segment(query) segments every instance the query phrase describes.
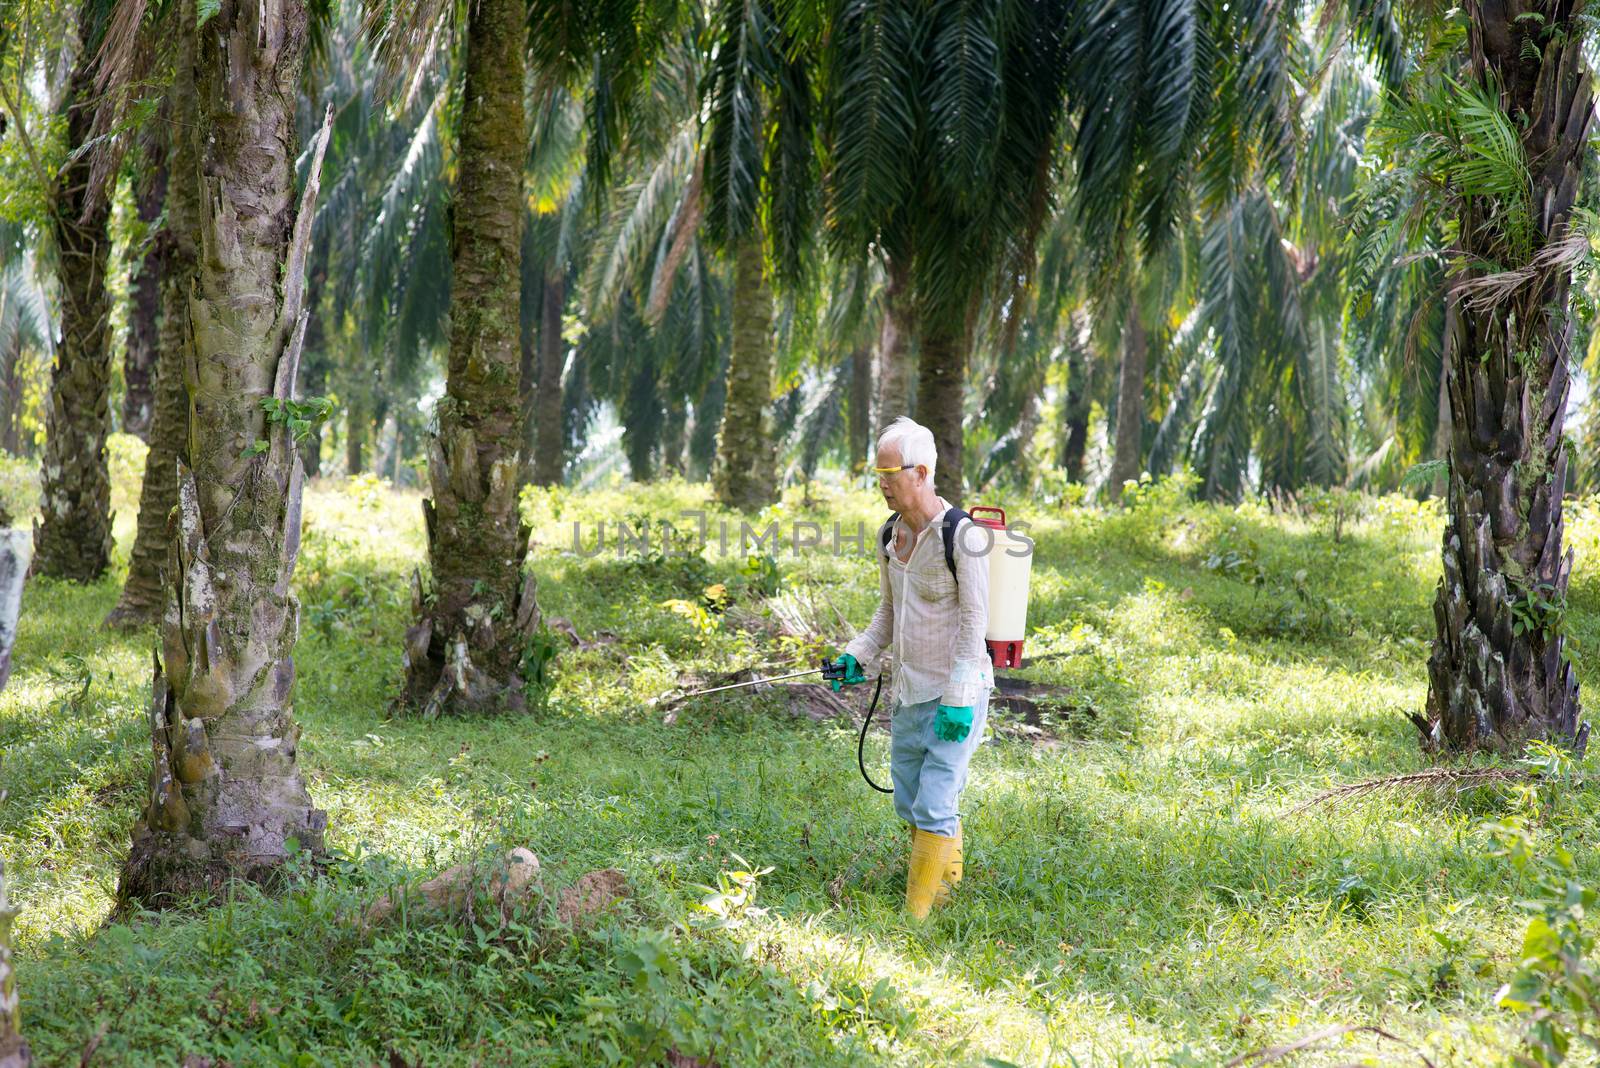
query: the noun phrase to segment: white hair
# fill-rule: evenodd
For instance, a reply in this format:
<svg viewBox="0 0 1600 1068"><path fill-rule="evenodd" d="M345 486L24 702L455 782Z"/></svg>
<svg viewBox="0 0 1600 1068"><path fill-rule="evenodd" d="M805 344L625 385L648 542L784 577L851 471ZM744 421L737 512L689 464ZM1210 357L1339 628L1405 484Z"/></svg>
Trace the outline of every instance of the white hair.
<svg viewBox="0 0 1600 1068"><path fill-rule="evenodd" d="M932 431L906 416L901 416L881 431L877 443L878 450L883 450L893 446L899 450L902 465L921 465L925 467L931 481L936 469L936 446Z"/></svg>

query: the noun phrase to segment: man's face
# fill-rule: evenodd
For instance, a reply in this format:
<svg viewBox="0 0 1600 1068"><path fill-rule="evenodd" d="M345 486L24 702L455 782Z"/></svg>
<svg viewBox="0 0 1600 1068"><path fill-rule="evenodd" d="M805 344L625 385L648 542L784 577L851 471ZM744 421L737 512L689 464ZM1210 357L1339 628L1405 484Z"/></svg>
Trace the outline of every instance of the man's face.
<svg viewBox="0 0 1600 1068"><path fill-rule="evenodd" d="M909 469L878 473L878 484L886 503L893 511L902 512L916 500L918 490L927 476L922 468L916 467ZM898 446L890 446L877 450L875 466L881 469L900 468L904 465Z"/></svg>

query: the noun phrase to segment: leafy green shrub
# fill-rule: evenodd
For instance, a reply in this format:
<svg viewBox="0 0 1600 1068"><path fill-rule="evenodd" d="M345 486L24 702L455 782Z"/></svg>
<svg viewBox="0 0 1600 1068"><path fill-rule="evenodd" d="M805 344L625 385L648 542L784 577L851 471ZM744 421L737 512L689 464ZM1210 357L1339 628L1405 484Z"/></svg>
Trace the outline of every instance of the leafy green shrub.
<svg viewBox="0 0 1600 1068"><path fill-rule="evenodd" d="M544 707L554 686L554 662L563 644L559 636L547 626L541 625L530 637L524 648L520 663L520 673L524 683L524 691L531 709L539 709Z"/></svg>
<svg viewBox="0 0 1600 1068"><path fill-rule="evenodd" d="M782 574L776 559L768 553L748 555L741 564L739 571L748 592L762 598L769 598L775 596L781 591L783 584Z"/></svg>
<svg viewBox="0 0 1600 1068"><path fill-rule="evenodd" d="M1600 1054L1600 960L1595 959L1596 937L1592 916L1600 902L1600 890L1580 883L1573 854L1561 845L1540 851L1526 822L1516 817L1491 827L1499 844L1497 855L1506 857L1516 870L1533 880L1535 894L1520 904L1535 913L1525 929L1517 970L1496 995L1497 1004L1529 1018L1520 1064L1551 1068L1564 1062L1575 1045Z"/></svg>
<svg viewBox="0 0 1600 1068"><path fill-rule="evenodd" d="M1600 1055L1600 973L1594 915L1600 904L1600 890L1583 882L1576 857L1561 838L1548 845L1540 843L1541 829L1562 834L1589 821L1581 798L1582 762L1566 749L1535 741L1519 763L1533 774L1508 789L1519 812L1486 827L1496 843L1495 853L1532 884L1532 891L1518 905L1534 914L1525 928L1516 971L1496 994L1496 1004L1528 1018L1522 1050L1510 1059L1510 1063L1548 1068L1564 1063L1576 1048Z"/></svg>

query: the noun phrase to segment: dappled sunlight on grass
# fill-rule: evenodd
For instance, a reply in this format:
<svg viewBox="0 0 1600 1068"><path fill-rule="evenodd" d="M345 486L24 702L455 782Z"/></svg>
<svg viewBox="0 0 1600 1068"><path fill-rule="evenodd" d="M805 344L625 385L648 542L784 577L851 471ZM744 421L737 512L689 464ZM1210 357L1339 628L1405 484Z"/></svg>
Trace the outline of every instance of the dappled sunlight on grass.
<svg viewBox="0 0 1600 1068"><path fill-rule="evenodd" d="M268 1049L365 1062L402 1048L426 1063L513 1062L593 1063L661 1053L655 1034L724 1063L889 1063L1212 1064L1331 1023L1381 1022L1449 1064L1481 1064L1507 1023L1491 999L1518 952L1521 883L1489 852L1482 823L1507 811L1502 794L1385 795L1292 813L1327 786L1426 767L1405 713L1422 707L1440 518L1435 507L1393 497L1370 503L1333 538L1325 517L1186 504L1150 492L1128 510L1025 515L1037 540L1026 678L1063 694L1034 743L1007 735L978 750L966 799L967 876L954 902L920 929L903 918L904 826L856 774L854 724L790 718L779 695L747 693L687 705L670 727L648 701L681 681L747 666L810 663L820 636L792 637L736 551L740 518L708 506L705 487L676 481L579 493L531 488L523 498L542 610L596 645L561 647L547 700L526 716L424 723L393 707L412 571L423 559L419 497L368 479L313 482L297 587L302 603L297 700L303 771L343 862L312 888L275 902L243 894L228 912L118 926L99 934L147 775L150 635L113 635L97 627L118 592L114 577L87 589L36 581L28 589L12 684L0 699L5 786L0 835L19 917L24 998L44 998L30 1026L41 1050L74 1058L99 1007L139 982L150 1007L111 1024L107 1054L137 1064L165 1047L157 1022L184 1005L217 1004L216 1052L246 1061ZM535 850L555 887L589 869L620 867L637 897L605 927L503 955L465 926L416 926L363 941L342 920L392 882L516 844ZM866 530L862 556L766 543L786 592L810 594L834 646L867 621L878 594L870 541L885 511L873 493L819 486L811 509L793 491L750 526L807 521ZM601 521L695 529L702 509L713 541L702 557L572 552L574 521L587 533ZM704 926L693 906L738 855L763 868L758 903L771 909L725 931ZM1600 558L1579 553L1571 630L1599 648ZM1574 508L1571 538L1600 552L1600 511ZM686 614L717 583L735 608ZM888 737L872 735L865 759L881 777ZM728 556L715 549L719 522L734 531ZM1586 877L1600 875L1592 847L1578 857ZM840 698L861 709L870 695L855 687ZM1301 1063L1343 1063L1336 1048Z"/></svg>

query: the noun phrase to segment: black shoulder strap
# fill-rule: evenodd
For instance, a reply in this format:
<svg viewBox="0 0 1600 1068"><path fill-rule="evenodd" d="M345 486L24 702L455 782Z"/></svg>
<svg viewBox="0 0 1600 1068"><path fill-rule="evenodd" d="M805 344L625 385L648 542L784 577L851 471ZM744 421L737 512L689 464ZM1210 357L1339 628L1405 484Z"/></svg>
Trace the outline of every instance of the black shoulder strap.
<svg viewBox="0 0 1600 1068"><path fill-rule="evenodd" d="M958 581L954 557L955 550L956 530L960 522L964 519L970 519L970 515L965 511L957 507L952 506L946 512L942 526L942 535L945 560L953 579Z"/></svg>
<svg viewBox="0 0 1600 1068"><path fill-rule="evenodd" d="M970 519L970 515L963 510L952 506L946 512L941 529L945 561L953 579L958 580L954 559L956 530L961 520ZM891 513L879 531L882 550L887 554L893 534L893 524L899 517L899 513Z"/></svg>

